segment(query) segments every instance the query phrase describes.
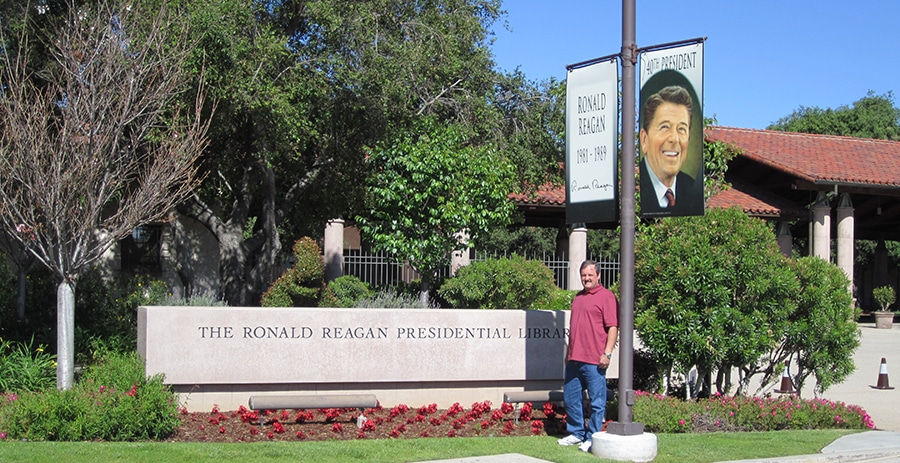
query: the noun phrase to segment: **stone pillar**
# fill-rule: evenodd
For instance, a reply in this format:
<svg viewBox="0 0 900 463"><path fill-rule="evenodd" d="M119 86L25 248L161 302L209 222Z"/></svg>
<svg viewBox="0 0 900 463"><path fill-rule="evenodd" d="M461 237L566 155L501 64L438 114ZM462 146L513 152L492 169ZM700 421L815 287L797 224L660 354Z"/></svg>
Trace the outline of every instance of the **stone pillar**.
<svg viewBox="0 0 900 463"><path fill-rule="evenodd" d="M458 251L454 251L451 255L451 275L455 276L460 267L468 266L471 262L469 249L467 246L464 250ZM461 243L468 243L469 237L467 231L461 231L456 234Z"/></svg>
<svg viewBox="0 0 900 463"><path fill-rule="evenodd" d="M830 202L825 192L820 190L817 197L816 202L813 208L813 221L811 244L811 255L819 257L830 263L830 251L831 211Z"/></svg>
<svg viewBox="0 0 900 463"><path fill-rule="evenodd" d="M789 224L785 222L779 222L776 231L776 240L781 253L787 257L792 257L792 236Z"/></svg>
<svg viewBox="0 0 900 463"><path fill-rule="evenodd" d="M587 259L587 229L583 223L573 224L569 237L568 268L568 282L566 290L579 290L583 289L580 278L580 267L583 261Z"/></svg>
<svg viewBox="0 0 900 463"><path fill-rule="evenodd" d="M850 286L848 289L853 296L854 274L854 224L855 220L854 215L854 210L849 193L843 193L837 208L837 265L843 270L850 280Z"/></svg>
<svg viewBox="0 0 900 463"><path fill-rule="evenodd" d="M331 219L326 224L324 235L324 249L325 281L329 282L343 275L343 266L344 220L340 219Z"/></svg>

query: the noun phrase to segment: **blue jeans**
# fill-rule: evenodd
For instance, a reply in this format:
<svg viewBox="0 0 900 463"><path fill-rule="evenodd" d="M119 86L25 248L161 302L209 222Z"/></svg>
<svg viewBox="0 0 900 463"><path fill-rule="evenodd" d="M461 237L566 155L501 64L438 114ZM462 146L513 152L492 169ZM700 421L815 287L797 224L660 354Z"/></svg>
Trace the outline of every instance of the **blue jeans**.
<svg viewBox="0 0 900 463"><path fill-rule="evenodd" d="M584 441L590 440L593 433L600 431L604 422L607 397L607 390L606 369L602 369L597 365L574 361L568 361L565 366L564 398L567 416L566 424L568 432ZM583 389L588 389L591 412L587 428L585 426L583 400Z"/></svg>

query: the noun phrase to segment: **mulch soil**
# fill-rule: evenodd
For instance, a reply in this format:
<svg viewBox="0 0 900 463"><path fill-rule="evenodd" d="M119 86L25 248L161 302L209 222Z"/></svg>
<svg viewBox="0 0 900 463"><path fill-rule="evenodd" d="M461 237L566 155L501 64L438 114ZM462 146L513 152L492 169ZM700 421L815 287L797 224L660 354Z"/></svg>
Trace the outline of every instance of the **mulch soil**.
<svg viewBox="0 0 900 463"><path fill-rule="evenodd" d="M166 441L177 442L229 442L349 440L358 439L384 439L438 437L515 436L547 435L560 436L566 432L564 410L557 411L551 403L533 405L529 402L520 406L518 421L513 406L505 403L496 408L489 402L475 403L467 410L457 404L448 409L439 409L434 404L416 408L400 405L391 408L377 407L362 411L355 409L281 410L252 411L242 407L238 410L222 411L215 408L208 412L190 412L183 410L180 415L181 423L174 434Z"/></svg>

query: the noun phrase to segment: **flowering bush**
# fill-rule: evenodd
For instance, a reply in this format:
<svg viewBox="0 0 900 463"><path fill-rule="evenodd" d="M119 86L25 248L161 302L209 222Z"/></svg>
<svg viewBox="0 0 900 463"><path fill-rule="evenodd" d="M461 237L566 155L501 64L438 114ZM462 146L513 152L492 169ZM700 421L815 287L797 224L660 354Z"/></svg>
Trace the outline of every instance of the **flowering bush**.
<svg viewBox="0 0 900 463"><path fill-rule="evenodd" d="M162 376L145 377L142 360L134 353L126 354L110 353L100 363L87 371L81 380L70 390L47 389L42 392L25 392L16 395L8 394L0 402L0 433L14 439L81 441L100 439L114 441L147 440L164 438L172 434L180 423L174 394L163 382Z"/></svg>
<svg viewBox="0 0 900 463"><path fill-rule="evenodd" d="M686 401L673 397L637 391L633 412L635 421L643 423L648 432L672 433L723 431L755 431L839 428L852 429L873 429L875 425L869 415L860 407L821 399L803 400L789 397L773 398L716 395L704 400Z"/></svg>
<svg viewBox="0 0 900 463"><path fill-rule="evenodd" d="M248 419L251 412L244 407L235 412L223 414L216 407L209 413L182 411L182 425L172 440L225 442L233 441L288 440L328 440L433 437L460 437L514 435L522 436L564 432L564 415L553 412L555 418L531 416L531 403L525 404L530 419L516 421L514 406L505 403L494 409L490 401L474 403L468 411L457 402L445 410L439 410L436 404L429 404L415 409L403 404L390 408L376 407L361 411L351 408L283 411L268 410ZM218 425L227 428L227 433L217 432L207 424L214 417ZM543 404L542 410L553 410L553 404ZM262 433L259 427L259 415L263 417Z"/></svg>

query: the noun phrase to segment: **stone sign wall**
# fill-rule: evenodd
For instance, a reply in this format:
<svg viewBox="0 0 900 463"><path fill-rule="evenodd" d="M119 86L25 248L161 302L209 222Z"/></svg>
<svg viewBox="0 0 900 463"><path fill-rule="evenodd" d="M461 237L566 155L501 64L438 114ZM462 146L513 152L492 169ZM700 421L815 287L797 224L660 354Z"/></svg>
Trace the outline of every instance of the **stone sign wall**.
<svg viewBox="0 0 900 463"><path fill-rule="evenodd" d="M568 311L423 309L256 308L214 307L170 307L152 306L138 308L138 350L146 361L147 375L163 373L168 384L173 384L191 408L201 409L213 403L228 408L245 405L250 394L271 392L324 393L361 391L375 392L383 405L402 403L410 405L466 403L473 391L483 400L501 401L503 391L530 389L561 389L568 324Z"/></svg>

